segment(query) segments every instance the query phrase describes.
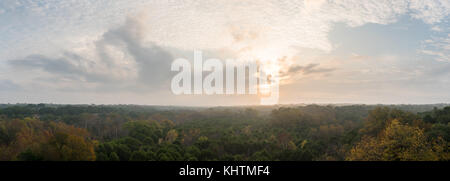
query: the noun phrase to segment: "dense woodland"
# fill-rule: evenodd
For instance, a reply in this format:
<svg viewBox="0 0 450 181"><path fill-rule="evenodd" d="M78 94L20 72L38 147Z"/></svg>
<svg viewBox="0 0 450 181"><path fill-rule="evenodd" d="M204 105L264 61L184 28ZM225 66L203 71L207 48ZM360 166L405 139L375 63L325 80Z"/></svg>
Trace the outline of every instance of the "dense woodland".
<svg viewBox="0 0 450 181"><path fill-rule="evenodd" d="M127 161L218 160L231 161L242 160L256 161L301 160L305 161L316 160L385 160L394 161L417 160L449 160L450 120L450 108L445 105L312 105L225 107L204 108L200 107L169 107L124 105L106 106L98 105L2 104L0 108L0 160L29 161L73 161L77 160L100 161Z"/></svg>

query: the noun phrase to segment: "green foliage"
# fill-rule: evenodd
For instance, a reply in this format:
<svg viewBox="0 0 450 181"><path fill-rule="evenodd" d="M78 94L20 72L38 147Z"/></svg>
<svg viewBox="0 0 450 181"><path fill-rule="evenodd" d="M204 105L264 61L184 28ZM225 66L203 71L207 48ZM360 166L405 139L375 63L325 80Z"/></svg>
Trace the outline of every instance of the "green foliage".
<svg viewBox="0 0 450 181"><path fill-rule="evenodd" d="M0 106L0 160L25 160L29 161L52 160L140 161L215 160L243 161L248 160L266 161L271 160L404 160L448 160L450 107L435 109L431 106L418 106L406 105L378 107L362 105L340 106L328 106L310 105L306 106L256 107L182 108L137 106L95 106L91 105L69 106L39 104L32 105Z"/></svg>

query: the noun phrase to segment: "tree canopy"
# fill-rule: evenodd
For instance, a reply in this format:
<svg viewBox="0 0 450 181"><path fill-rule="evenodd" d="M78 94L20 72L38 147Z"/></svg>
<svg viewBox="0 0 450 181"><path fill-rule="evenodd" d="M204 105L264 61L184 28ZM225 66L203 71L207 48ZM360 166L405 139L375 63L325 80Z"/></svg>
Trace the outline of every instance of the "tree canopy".
<svg viewBox="0 0 450 181"><path fill-rule="evenodd" d="M438 108L422 106L375 106L361 105L339 106L321 106L317 105L299 106L193 108L182 108L142 106L103 106L85 105L75 106L38 104L40 105L22 105L0 106L0 160L59 161L71 160L104 161L122 161L221 160L332 160L381 160L398 161L421 160L449 160L450 107Z"/></svg>

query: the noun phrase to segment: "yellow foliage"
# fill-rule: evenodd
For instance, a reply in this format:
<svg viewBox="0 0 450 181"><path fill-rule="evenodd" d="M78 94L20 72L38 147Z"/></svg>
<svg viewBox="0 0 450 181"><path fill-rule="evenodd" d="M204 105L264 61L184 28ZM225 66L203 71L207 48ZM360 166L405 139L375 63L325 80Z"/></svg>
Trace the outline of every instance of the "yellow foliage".
<svg viewBox="0 0 450 181"><path fill-rule="evenodd" d="M178 135L177 131L173 129L169 131L168 130L167 136L166 134L165 141L168 143L172 143L177 139Z"/></svg>
<svg viewBox="0 0 450 181"><path fill-rule="evenodd" d="M406 125L402 125L398 120L394 119L390 123L377 137L363 137L361 141L354 147L350 151L347 160L352 160L365 161L372 160L395 161L401 161L424 160L432 161L437 160L448 160L448 153L445 153L445 147L448 147L448 143L445 143L441 138L440 142L433 141L433 142L428 141L424 133L423 129Z"/></svg>

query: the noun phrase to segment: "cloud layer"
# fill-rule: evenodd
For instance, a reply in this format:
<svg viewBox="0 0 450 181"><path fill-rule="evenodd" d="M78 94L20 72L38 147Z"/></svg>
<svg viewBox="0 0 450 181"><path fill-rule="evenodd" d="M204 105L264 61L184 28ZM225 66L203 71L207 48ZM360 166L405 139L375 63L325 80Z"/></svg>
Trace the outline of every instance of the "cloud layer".
<svg viewBox="0 0 450 181"><path fill-rule="evenodd" d="M393 78L402 77L401 82L418 82L410 87L423 96L427 90L419 88L419 84L431 80L425 78L440 70L435 67L447 67L450 57L449 24L450 2L446 0L306 0L302 1L276 0L252 1L232 0L176 1L116 0L45 1L5 0L0 2L0 70L7 70L0 75L3 90L35 89L39 87L52 92L82 92L78 96L89 93L114 92L118 95L124 92L135 94L165 92L171 91L168 85L173 73L169 71L171 61L179 56L190 57L194 48L210 53L210 57L269 59L275 60L286 57L283 73L290 76L289 86L296 87L299 91L308 78L311 91L329 95L341 93L348 89L359 89L364 84L368 89L362 96L369 95L377 89L376 84L365 84L369 82L381 82L394 92L399 90ZM330 34L338 23L348 28L356 28L368 25L387 25L397 23L403 16L415 22L421 22L433 32L423 43L422 49L412 49L409 57L401 57L394 55L380 55L354 62L355 58L334 52L341 45L330 40ZM440 79L431 86L449 90L447 86L439 86L448 79ZM165 102L163 97L150 102L155 103ZM332 89L324 85L336 85ZM437 59L440 63L429 63ZM48 99L53 99L49 92ZM352 72L356 78L349 76ZM449 71L442 70L444 75Z"/></svg>

